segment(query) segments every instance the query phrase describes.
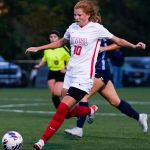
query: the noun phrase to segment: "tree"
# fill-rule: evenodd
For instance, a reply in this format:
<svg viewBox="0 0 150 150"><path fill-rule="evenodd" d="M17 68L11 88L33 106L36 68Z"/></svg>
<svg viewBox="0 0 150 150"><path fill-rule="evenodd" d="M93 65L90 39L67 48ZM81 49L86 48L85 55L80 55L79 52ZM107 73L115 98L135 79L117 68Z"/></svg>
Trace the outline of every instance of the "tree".
<svg viewBox="0 0 150 150"><path fill-rule="evenodd" d="M30 46L34 46L44 44L48 42L47 38L49 33L52 29L57 29L63 34L68 26L73 22L73 7L77 0L43 0L10 0L0 0L0 7L1 8L7 8L8 12L0 16L0 35L1 39L0 42L1 55L8 59L28 59L41 57L41 54L31 55L25 55L24 53L26 48ZM150 34L148 34L150 24L150 20L146 17L150 16L150 9L147 7L150 5L150 1L135 0L105 0L101 1L97 0L98 5L100 5L100 10L102 17L104 26L110 30L111 32L120 37L125 38L135 43L139 41L143 41L149 45ZM131 55L150 55L147 51L143 52L143 51L136 52L134 51ZM127 55L131 54L128 49L125 49ZM4 5L1 5L2 1Z"/></svg>

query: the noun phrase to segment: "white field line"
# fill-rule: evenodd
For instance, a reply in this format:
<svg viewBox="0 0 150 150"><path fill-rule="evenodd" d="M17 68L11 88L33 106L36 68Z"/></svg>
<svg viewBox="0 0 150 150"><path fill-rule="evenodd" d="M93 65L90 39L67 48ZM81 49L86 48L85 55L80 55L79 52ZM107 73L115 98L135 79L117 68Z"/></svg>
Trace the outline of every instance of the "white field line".
<svg viewBox="0 0 150 150"><path fill-rule="evenodd" d="M23 107L36 106L47 105L47 103L33 103L29 104L10 104L0 105L0 108L8 108L19 107ZM130 102L132 101L128 102L131 104L142 105L149 105L150 103L150 102ZM108 103L99 103L97 104L104 105L108 105ZM94 102L94 104L95 104L95 103Z"/></svg>
<svg viewBox="0 0 150 150"><path fill-rule="evenodd" d="M0 109L0 112L7 112L20 113L35 114L52 114L52 115L56 112L52 111L36 111L22 110L14 109L16 110L6 109ZM101 116L118 117L116 116L126 116L124 114L118 113L96 113L96 115ZM148 116L150 115L149 113Z"/></svg>
<svg viewBox="0 0 150 150"><path fill-rule="evenodd" d="M0 108L6 108L19 107L24 107L28 106L26 107L31 106L36 106L47 105L47 103L34 103L30 104L12 104L4 105L0 105Z"/></svg>
<svg viewBox="0 0 150 150"><path fill-rule="evenodd" d="M22 113L38 114L53 114L56 112L52 111L35 111L29 110L13 109L14 110L10 109L6 109L8 108L19 107L23 107L36 106L47 105L47 103L33 103L29 104L16 104L0 105L0 109L1 107L0 112L7 112ZM119 113L96 113L96 115L105 116L124 116L123 114ZM144 101L141 102L137 101L127 101L131 104L142 105L150 105L150 102ZM17 100L30 100L32 99L21 98L23 99L17 98L14 99ZM107 105L109 104L105 102L101 102L98 104L103 105ZM44 101L41 99L34 99L34 101ZM10 98L7 99L10 100ZM1 97L0 99L1 101ZM150 115L149 113L148 115Z"/></svg>
<svg viewBox="0 0 150 150"><path fill-rule="evenodd" d="M4 101L11 101L9 100L14 101L44 101L48 99L42 98L44 99L40 98L32 98L34 99L30 98L0 98L0 102L1 100Z"/></svg>
<svg viewBox="0 0 150 150"><path fill-rule="evenodd" d="M49 98L46 99L46 98L41 99L43 98L32 98L34 99L28 98L0 98L0 102L1 100L4 101L9 101L7 100L11 101L9 100L14 101L20 101L18 102L23 101L32 101L30 102L34 101L38 101L37 102L41 101L43 101L41 102L46 101L47 103L48 99L51 99ZM127 100L128 103L136 105L142 105L140 104L145 105L150 105L150 101L131 101ZM94 99L94 103L93 100L89 100L90 103L99 104L104 105L108 105L108 102L105 101L101 99Z"/></svg>
<svg viewBox="0 0 150 150"><path fill-rule="evenodd" d="M14 109L16 110L12 109L14 110L10 109L0 109L0 112L9 112L22 113L26 113L39 114L52 114L56 113L52 111L36 111L24 110Z"/></svg>

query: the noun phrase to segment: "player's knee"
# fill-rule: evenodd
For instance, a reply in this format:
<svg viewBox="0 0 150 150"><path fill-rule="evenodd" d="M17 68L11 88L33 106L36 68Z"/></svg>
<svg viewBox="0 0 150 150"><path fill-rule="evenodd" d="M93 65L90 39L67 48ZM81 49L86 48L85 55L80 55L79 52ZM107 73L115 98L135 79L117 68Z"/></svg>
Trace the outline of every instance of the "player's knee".
<svg viewBox="0 0 150 150"><path fill-rule="evenodd" d="M120 101L111 101L110 103L112 106L117 107L120 103Z"/></svg>
<svg viewBox="0 0 150 150"><path fill-rule="evenodd" d="M62 94L61 90L59 91L54 91L54 94L59 97L63 95Z"/></svg>

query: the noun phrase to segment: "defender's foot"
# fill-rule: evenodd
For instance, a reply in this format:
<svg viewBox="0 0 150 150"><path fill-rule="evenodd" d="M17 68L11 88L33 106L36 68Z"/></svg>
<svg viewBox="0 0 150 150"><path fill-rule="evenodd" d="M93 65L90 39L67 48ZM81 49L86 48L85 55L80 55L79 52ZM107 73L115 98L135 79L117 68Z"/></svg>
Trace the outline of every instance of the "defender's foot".
<svg viewBox="0 0 150 150"><path fill-rule="evenodd" d="M146 114L143 113L139 115L139 122L142 127L144 133L147 133L148 131L148 126L147 122L148 118L147 114Z"/></svg>
<svg viewBox="0 0 150 150"><path fill-rule="evenodd" d="M68 134L82 138L83 134L83 129L78 127L75 127L71 129L65 129L64 133L65 132L67 134Z"/></svg>
<svg viewBox="0 0 150 150"><path fill-rule="evenodd" d="M95 105L94 105L90 107L91 111L91 114L87 116L87 121L89 124L93 123L95 116L95 114L98 109L99 108Z"/></svg>

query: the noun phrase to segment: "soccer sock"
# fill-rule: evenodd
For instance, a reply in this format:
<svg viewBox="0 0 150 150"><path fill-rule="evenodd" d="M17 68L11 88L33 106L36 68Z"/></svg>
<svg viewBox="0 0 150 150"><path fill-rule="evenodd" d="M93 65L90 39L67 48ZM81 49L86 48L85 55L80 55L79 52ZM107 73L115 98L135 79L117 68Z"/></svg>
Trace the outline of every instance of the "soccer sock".
<svg viewBox="0 0 150 150"><path fill-rule="evenodd" d="M65 118L69 111L69 107L64 103L61 102L55 114L49 123L48 126L44 132L44 133L41 139L45 142L43 143L46 143L48 139L52 137L53 134L57 131L64 121Z"/></svg>
<svg viewBox="0 0 150 150"><path fill-rule="evenodd" d="M57 96L53 96L52 99L54 105L56 109L57 109L60 103L61 102L59 97Z"/></svg>
<svg viewBox="0 0 150 150"><path fill-rule="evenodd" d="M90 107L80 106L76 106L67 114L66 118L77 117L81 116L85 116L91 114L91 110Z"/></svg>
<svg viewBox="0 0 150 150"><path fill-rule="evenodd" d="M117 108L123 113L132 118L136 119L138 122L139 118L139 114L130 104L123 100L122 99L118 107L115 108Z"/></svg>
<svg viewBox="0 0 150 150"><path fill-rule="evenodd" d="M81 117L77 117L77 127L82 128L83 128L86 118L86 116L79 116ZM83 106L88 107L88 102L79 102L79 106Z"/></svg>

